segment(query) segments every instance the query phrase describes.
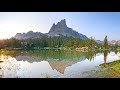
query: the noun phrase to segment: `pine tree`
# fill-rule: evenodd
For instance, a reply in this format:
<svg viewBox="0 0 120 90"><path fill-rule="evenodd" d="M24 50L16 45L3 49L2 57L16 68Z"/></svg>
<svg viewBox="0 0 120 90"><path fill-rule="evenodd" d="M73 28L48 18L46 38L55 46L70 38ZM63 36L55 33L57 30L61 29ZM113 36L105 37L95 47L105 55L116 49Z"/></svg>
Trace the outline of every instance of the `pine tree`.
<svg viewBox="0 0 120 90"><path fill-rule="evenodd" d="M107 36L105 36L104 43L104 47L105 49L109 49L108 43Z"/></svg>

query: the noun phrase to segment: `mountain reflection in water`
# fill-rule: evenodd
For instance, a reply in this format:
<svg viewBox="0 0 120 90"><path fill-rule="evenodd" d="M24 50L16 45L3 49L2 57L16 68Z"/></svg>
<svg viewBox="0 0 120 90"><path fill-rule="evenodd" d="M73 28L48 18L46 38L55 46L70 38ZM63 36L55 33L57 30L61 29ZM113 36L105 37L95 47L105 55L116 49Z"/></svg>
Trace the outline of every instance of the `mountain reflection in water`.
<svg viewBox="0 0 120 90"><path fill-rule="evenodd" d="M54 78L62 78L60 77L67 78L81 78L85 76L82 76L82 74L83 72L95 69L97 66L98 68L100 64L113 61L119 59L120 54L118 53L111 52L97 53L99 54L88 53L84 54L78 53L75 52L74 54L69 52L69 54L67 51L67 55L64 51L64 53L60 52L56 54L56 52L54 53L50 53L49 56L47 52L46 55L44 51L42 53L38 52L35 53L31 52L24 54L19 54L14 56L1 54L0 57L0 76L3 78L45 78L49 77ZM60 55L57 55L58 54ZM42 56L43 55L45 56Z"/></svg>

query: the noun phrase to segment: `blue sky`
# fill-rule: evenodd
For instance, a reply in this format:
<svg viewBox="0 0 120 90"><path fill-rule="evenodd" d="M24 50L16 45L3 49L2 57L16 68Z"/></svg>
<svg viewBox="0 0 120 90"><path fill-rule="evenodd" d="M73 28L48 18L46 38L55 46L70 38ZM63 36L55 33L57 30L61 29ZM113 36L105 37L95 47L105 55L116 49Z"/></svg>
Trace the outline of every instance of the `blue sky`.
<svg viewBox="0 0 120 90"><path fill-rule="evenodd" d="M1 32L0 38L10 38L10 37L15 35L16 33L20 33L27 32L31 30L36 32L36 31L44 33L47 33L50 29L53 23L55 23L55 24L61 20L62 19L66 19L67 26L71 28L72 28L80 33L81 33L87 36L87 37L91 37L91 36L95 38L96 39L103 40L105 36L106 35L107 35L109 40L119 40L120 38L120 12L0 12L0 34Z"/></svg>

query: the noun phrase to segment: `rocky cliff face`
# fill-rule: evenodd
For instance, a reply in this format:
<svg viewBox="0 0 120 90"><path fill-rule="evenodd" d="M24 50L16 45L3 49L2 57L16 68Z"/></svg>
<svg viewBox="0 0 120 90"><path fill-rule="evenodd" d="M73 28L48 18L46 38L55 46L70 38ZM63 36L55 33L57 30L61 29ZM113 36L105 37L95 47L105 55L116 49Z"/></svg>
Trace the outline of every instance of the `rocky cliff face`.
<svg viewBox="0 0 120 90"><path fill-rule="evenodd" d="M68 37L71 36L75 38L79 38L84 39L82 40L89 39L84 35L82 34L77 32L71 28L67 27L66 22L66 20L64 19L62 20L55 25L55 23L53 24L50 30L47 35L52 37L61 35L68 36Z"/></svg>

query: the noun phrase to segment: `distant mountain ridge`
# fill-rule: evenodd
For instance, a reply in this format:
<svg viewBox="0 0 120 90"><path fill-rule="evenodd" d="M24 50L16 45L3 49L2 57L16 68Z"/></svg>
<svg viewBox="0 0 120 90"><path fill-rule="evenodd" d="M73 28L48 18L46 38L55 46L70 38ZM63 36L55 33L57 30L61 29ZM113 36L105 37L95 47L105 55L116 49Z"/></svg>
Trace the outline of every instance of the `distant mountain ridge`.
<svg viewBox="0 0 120 90"><path fill-rule="evenodd" d="M36 32L30 31L26 33L18 33L13 37L17 39L21 39L36 38L41 38L45 36L48 37L60 36L61 35L70 37L71 36L75 38L79 38L83 40L89 39L88 38L88 37L80 33L79 33L71 28L67 27L66 22L66 20L64 19L62 20L55 25L55 23L53 24L49 32L45 34L44 34L40 32Z"/></svg>
<svg viewBox="0 0 120 90"><path fill-rule="evenodd" d="M112 41L108 41L109 46L110 45L114 45L112 46L116 45L119 45L120 47L120 40L110 40Z"/></svg>
<svg viewBox="0 0 120 90"><path fill-rule="evenodd" d="M113 46L117 45L120 46L120 40L112 40L107 42L109 43L108 44ZM103 44L104 42L105 41L95 40L98 44Z"/></svg>
<svg viewBox="0 0 120 90"><path fill-rule="evenodd" d="M103 44L103 41L99 40L94 40L99 44Z"/></svg>
<svg viewBox="0 0 120 90"><path fill-rule="evenodd" d="M18 33L13 37L17 39L22 39L35 38L40 38L45 36L47 36L40 32L36 32L30 31L26 33Z"/></svg>

